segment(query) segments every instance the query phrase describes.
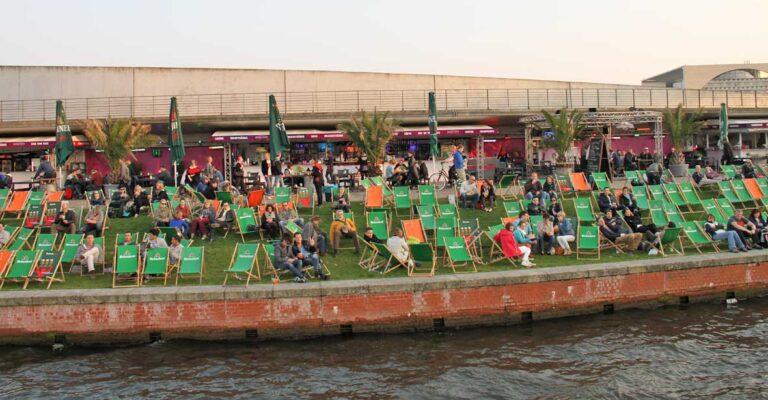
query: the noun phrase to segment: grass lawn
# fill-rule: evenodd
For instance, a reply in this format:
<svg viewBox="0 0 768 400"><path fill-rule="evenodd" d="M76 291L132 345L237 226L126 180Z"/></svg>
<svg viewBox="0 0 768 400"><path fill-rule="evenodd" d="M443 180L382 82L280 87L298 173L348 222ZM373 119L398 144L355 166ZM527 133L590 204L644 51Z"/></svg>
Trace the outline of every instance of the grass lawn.
<svg viewBox="0 0 768 400"><path fill-rule="evenodd" d="M224 278L224 271L228 266L236 243L240 241L240 235L232 233L226 239L219 237L213 242L204 242L196 241L193 246L205 246L205 272L203 284L210 285L222 285ZM358 265L359 258L353 254L353 250L341 250L337 256L326 255L323 260L331 272L333 280L397 277L407 277L404 269L396 270L386 275L361 269ZM597 261L576 260L574 243L574 256L546 256L536 255L535 260L537 268L592 263L608 263L633 259L653 258L639 252L632 254L618 254L610 250L602 252L601 260ZM120 219L112 219L105 234L107 266L111 264L113 255L115 234L128 231L135 232L147 232L153 225L150 217L143 215L138 218ZM53 288L81 289L86 288L111 288L111 275L98 275L94 276L67 275L65 283L54 283ZM489 226L499 224L504 212L500 198L496 208L490 213L479 210L459 209L462 220L478 218L480 226L484 229ZM322 229L327 232L332 211L328 202L314 212L322 217ZM478 271L497 271L515 268L505 261L500 261L494 264L478 265ZM353 207L356 225L360 231L365 227L365 214L361 204L357 203ZM442 261L438 259L437 274L449 274L453 272ZM570 216L575 215L571 201L565 201L565 211ZM400 226L400 220L409 218L392 215L392 227ZM690 214L689 220L703 221L703 217L701 213ZM187 279L179 284L190 285L198 285L197 279ZM19 286L12 283L6 283L4 290L17 290ZM312 214L311 210L301 210L300 213L305 219ZM269 276L262 276L261 284L272 284ZM30 284L29 289L38 289L43 288L42 284ZM149 281L148 286L162 285L161 281ZM229 285L237 285L242 283L230 278ZM7 223L19 225L19 220L6 220ZM263 251L258 258L263 268ZM484 238L486 250L489 242ZM646 219L648 212L643 212ZM253 234L251 239L258 239ZM437 255L442 256L441 249ZM287 282L286 275L282 281ZM257 280L251 284L259 284ZM447 201L441 198L441 203ZM66 271L70 266L64 266Z"/></svg>

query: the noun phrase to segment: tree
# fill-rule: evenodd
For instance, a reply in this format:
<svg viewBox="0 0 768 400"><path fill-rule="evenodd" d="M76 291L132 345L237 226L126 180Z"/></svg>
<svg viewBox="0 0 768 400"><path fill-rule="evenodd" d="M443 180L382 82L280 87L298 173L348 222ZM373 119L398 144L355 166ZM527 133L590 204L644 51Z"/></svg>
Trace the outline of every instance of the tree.
<svg viewBox="0 0 768 400"><path fill-rule="evenodd" d="M687 144L690 138L702 130L705 123L701 118L703 113L701 109L693 113L689 114L684 110L682 104L679 104L675 110L667 109L664 111L663 122L664 129L669 133L670 139L677 152L681 151Z"/></svg>
<svg viewBox="0 0 768 400"><path fill-rule="evenodd" d="M543 139L543 145L556 151L558 155L558 162L567 162L567 154L571 149L574 140L580 138L585 127L580 122L584 114L577 110L568 111L567 109L562 109L559 114L553 115L545 110L541 111L550 129L554 134ZM536 126L543 131L546 127Z"/></svg>
<svg viewBox="0 0 768 400"><path fill-rule="evenodd" d="M107 119L106 124L99 120L89 119L85 121L84 134L93 145L95 149L102 151L111 168L110 177L113 178L119 173L120 167L120 161L126 159L136 159L131 150L139 148L147 147L156 143L159 141L159 137L150 134L152 126L128 119L119 119L115 121Z"/></svg>
<svg viewBox="0 0 768 400"><path fill-rule="evenodd" d="M386 145L393 136L395 131L399 126L399 121L389 118L389 114L385 112L380 114L375 111L372 115L363 110L359 119L355 117L338 125L338 129L345 132L357 147L366 155L372 164L378 164L383 159Z"/></svg>

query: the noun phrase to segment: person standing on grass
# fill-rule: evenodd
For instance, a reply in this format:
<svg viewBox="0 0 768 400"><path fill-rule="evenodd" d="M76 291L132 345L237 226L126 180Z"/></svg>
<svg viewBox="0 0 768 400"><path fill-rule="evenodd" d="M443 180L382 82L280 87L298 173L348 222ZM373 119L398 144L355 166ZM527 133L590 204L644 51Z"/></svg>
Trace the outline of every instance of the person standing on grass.
<svg viewBox="0 0 768 400"><path fill-rule="evenodd" d="M323 190L324 182L323 167L319 159L313 163L311 172L312 180L315 190L317 201L317 206L321 207L323 203Z"/></svg>

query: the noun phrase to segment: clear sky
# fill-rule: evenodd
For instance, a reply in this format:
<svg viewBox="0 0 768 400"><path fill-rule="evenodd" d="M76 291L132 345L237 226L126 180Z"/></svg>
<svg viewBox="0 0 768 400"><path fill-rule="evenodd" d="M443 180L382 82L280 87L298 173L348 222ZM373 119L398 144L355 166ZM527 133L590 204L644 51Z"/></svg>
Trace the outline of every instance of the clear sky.
<svg viewBox="0 0 768 400"><path fill-rule="evenodd" d="M0 65L56 65L145 66L302 69L390 72L431 73L637 84L643 79L685 64L768 62L768 0L587 0L471 1L371 0L183 1L141 0L62 1L0 0Z"/></svg>

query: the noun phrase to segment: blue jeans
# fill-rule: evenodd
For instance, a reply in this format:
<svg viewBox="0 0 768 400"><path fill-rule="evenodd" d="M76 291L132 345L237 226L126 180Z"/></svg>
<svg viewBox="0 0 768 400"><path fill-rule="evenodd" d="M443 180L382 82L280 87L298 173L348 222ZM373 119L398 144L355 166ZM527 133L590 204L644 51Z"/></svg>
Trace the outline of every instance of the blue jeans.
<svg viewBox="0 0 768 400"><path fill-rule="evenodd" d="M302 271L302 260L296 259L292 262L284 262L277 265L277 268L283 270L288 269L297 277L303 277L304 275Z"/></svg>
<svg viewBox="0 0 768 400"><path fill-rule="evenodd" d="M541 202L541 204L544 204L544 201L548 199L550 197L548 193L544 191L540 191L539 198ZM531 200L534 196L533 192L527 192L525 196L527 200Z"/></svg>
<svg viewBox="0 0 768 400"><path fill-rule="evenodd" d="M303 260L303 265L311 265L316 275L316 276L321 277L324 275L322 271L318 254L312 254L308 256L306 256L306 254L304 259Z"/></svg>
<svg viewBox="0 0 768 400"><path fill-rule="evenodd" d="M712 240L727 240L728 244L729 250L746 249L744 244L737 233L738 232L732 231L727 231L718 233L712 236Z"/></svg>
<svg viewBox="0 0 768 400"><path fill-rule="evenodd" d="M460 198L462 202L462 207L467 208L467 202L469 199L470 203L470 207L474 207L479 199L479 194L468 195L466 194L462 194L461 193Z"/></svg>

